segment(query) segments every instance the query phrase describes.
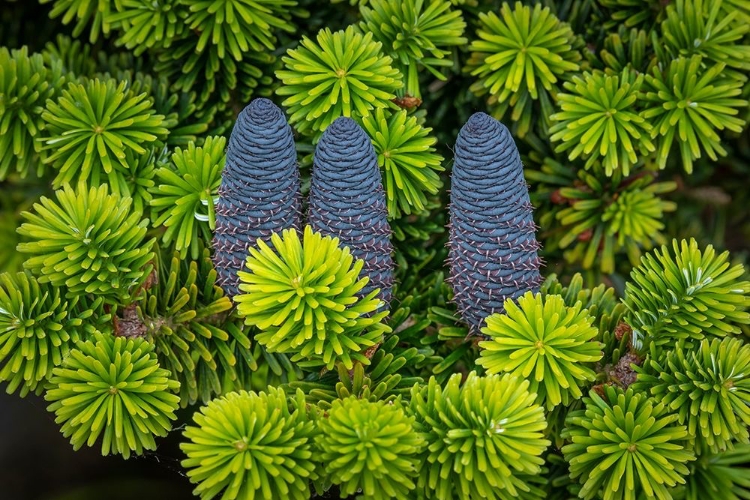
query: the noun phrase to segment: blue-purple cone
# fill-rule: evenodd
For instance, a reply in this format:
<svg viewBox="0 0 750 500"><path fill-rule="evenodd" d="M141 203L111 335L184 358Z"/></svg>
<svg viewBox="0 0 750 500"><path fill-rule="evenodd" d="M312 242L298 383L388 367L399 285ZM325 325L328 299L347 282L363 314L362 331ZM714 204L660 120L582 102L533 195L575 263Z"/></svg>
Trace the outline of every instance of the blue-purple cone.
<svg viewBox="0 0 750 500"><path fill-rule="evenodd" d="M543 281L539 271L541 261L537 254L540 246L535 237L536 228L520 156L509 131L503 124L484 113L475 113L460 130L455 147L455 160L451 175L449 263L451 283L459 313L469 325L472 332L476 334L487 316L504 312L503 304L506 298L516 298L529 290L536 290Z"/></svg>
<svg viewBox="0 0 750 500"><path fill-rule="evenodd" d="M217 282L230 297L238 294L239 279L237 272L243 269L249 247L255 245L258 238L268 242L272 234L290 228L301 229L301 203L300 184L295 145L291 128L287 123L282 111L268 99L259 98L254 100L239 114L229 140L216 209L216 227L213 240L214 255L213 260L218 274Z"/></svg>
<svg viewBox="0 0 750 500"><path fill-rule="evenodd" d="M327 128L316 146L309 199L309 211L308 222L316 232L337 237L342 245L349 247L353 256L364 261L362 276L369 276L370 280L361 293L366 294L377 288L381 290L379 297L387 304L391 301L393 276L392 246L390 240L391 230L387 220L387 207L376 154L369 137L353 119L343 117L337 119Z"/></svg>

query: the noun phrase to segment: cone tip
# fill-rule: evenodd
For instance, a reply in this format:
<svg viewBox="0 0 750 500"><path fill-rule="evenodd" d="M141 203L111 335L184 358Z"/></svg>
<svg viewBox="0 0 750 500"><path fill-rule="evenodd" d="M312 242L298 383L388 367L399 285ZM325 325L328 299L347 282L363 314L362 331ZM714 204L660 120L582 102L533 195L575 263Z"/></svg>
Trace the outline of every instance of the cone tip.
<svg viewBox="0 0 750 500"><path fill-rule="evenodd" d="M495 136L499 139L504 139L506 135L509 136L510 132L505 125L489 115L483 112L476 112L471 116L462 129L460 133L471 136L482 136L491 134Z"/></svg>
<svg viewBox="0 0 750 500"><path fill-rule="evenodd" d="M243 112L251 121L266 122L269 120L276 120L283 117L283 113L279 107L275 105L272 101L266 98L255 98L250 104L246 106Z"/></svg>

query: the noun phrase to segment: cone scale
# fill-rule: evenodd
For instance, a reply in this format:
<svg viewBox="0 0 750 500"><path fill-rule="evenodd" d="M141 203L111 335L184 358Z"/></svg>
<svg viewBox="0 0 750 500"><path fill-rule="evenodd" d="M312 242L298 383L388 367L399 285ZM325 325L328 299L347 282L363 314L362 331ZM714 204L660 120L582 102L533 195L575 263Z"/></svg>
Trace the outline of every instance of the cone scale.
<svg viewBox="0 0 750 500"><path fill-rule="evenodd" d="M461 129L455 147L455 160L451 177L449 241L449 280L454 292L454 300L462 317L469 324L471 333L478 333L486 317L494 313L504 313L503 303L508 298L516 298L529 290L537 291L543 280L539 272L541 260L536 253L540 247L535 237L536 227L519 153L508 129L498 121L484 113L475 113Z"/></svg>

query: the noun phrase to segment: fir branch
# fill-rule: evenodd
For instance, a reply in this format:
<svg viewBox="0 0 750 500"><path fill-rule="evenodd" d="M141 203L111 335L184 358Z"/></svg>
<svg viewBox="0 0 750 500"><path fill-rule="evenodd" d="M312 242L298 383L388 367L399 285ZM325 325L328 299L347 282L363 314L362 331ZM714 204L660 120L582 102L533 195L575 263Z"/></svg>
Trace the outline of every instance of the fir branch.
<svg viewBox="0 0 750 500"><path fill-rule="evenodd" d="M516 2L512 9L509 3L503 3L499 16L493 12L482 12L479 16L480 23L476 39L470 44L471 56L463 70L478 78L470 89L479 95L490 94L489 103L495 117L502 118L508 109L512 109L511 119L518 124L517 132L522 138L531 128L533 101L540 100L543 120L552 115L552 97L557 91L557 81L579 70L580 53L574 47L574 36L570 27L556 18L549 8L542 8L542 4L536 4L534 9Z"/></svg>
<svg viewBox="0 0 750 500"><path fill-rule="evenodd" d="M361 492L362 499L375 500L407 497L416 486L414 479L418 470L419 454L424 446L424 438L413 429L414 417L407 414L400 401L392 403L374 402L351 397L335 401L327 412L327 417L319 420L319 433L316 437L316 447L325 472L333 484L340 485L341 497Z"/></svg>
<svg viewBox="0 0 750 500"><path fill-rule="evenodd" d="M382 43L386 54L392 57L394 62L405 78L405 95L420 98L419 70L423 68L427 70L438 80L446 80L445 75L441 73L440 68L451 67L455 64L451 57L451 48L465 44L468 40L462 36L466 25L459 10L453 10L450 2L446 0L405 0L401 1L385 0L372 0L365 5L361 5L360 10L362 18L359 29L364 33L372 33L375 40Z"/></svg>
<svg viewBox="0 0 750 500"><path fill-rule="evenodd" d="M93 293L111 303L131 296L151 273L153 256L152 247L155 241L146 239L148 220L141 220L141 214L131 210L132 199L110 194L107 184L89 189L83 184L74 190L68 185L55 192L56 202L45 197L34 205L34 212L23 212L22 216L27 220L18 230L19 234L26 236L30 241L18 244L18 252L32 254L24 263L24 267L35 273L41 283L47 283L67 289L67 295L73 296Z"/></svg>
<svg viewBox="0 0 750 500"><path fill-rule="evenodd" d="M527 478L539 473L544 462L541 455L550 443L542 437L546 424L542 408L534 402L536 395L528 391L529 382L510 375L480 377L471 372L461 387L461 374L453 374L443 389L433 377L427 385L413 387L410 409L416 417L415 426L417 431L424 436L427 446L423 454L417 489L418 498L453 499L469 500L475 498L498 499L511 498L537 489Z"/></svg>
<svg viewBox="0 0 750 500"><path fill-rule="evenodd" d="M695 240L672 241L672 251L665 245L642 258L641 265L633 269L626 290L625 303L629 310L627 321L633 329L633 341L635 346L644 349L651 343L661 346L670 346L681 340L689 342L699 341L706 337L720 337L740 333L738 324L750 322L750 315L746 310L750 305L750 282L741 279L745 269L740 265L730 266L728 251L718 254L711 244L702 251Z"/></svg>
<svg viewBox="0 0 750 500"><path fill-rule="evenodd" d="M332 32L327 28L318 33L316 42L304 36L299 47L288 51L282 59L285 69L276 71L276 77L284 83L276 92L285 99L282 104L289 108L290 121L300 133L315 134L324 130L339 116L352 117L366 117L373 109L391 106L390 100L396 97L394 92L403 86L401 73L392 66L392 58L382 54L382 43L374 41L372 33L360 34L351 26L344 31Z"/></svg>
<svg viewBox="0 0 750 500"><path fill-rule="evenodd" d="M635 390L647 392L656 400L666 405L679 416L679 422L686 425L697 451L709 449L713 454L733 447L732 441L746 444L750 443L748 428L750 424L750 345L743 345L742 340L731 338L715 339L703 339L694 351L681 342L661 357L653 356L639 371L638 380L633 386Z"/></svg>
<svg viewBox="0 0 750 500"><path fill-rule="evenodd" d="M150 203L154 213L154 227L164 225L166 229L161 242L166 245L173 244L183 259L189 253L193 259L198 258L200 251L199 242L209 240L216 227L215 205L218 200L218 192L221 181L221 173L224 167L226 139L210 136L205 139L203 146L196 147L195 143L190 143L186 149L176 148L169 164L156 170L155 175L159 183L151 191L152 199Z"/></svg>
<svg viewBox="0 0 750 500"><path fill-rule="evenodd" d="M415 116L409 117L407 112L403 110L389 114L381 108L362 119L362 127L371 138L378 160L378 164L383 174L383 183L387 197L389 217L398 218L403 214L424 212L427 204L427 194L436 195L443 184L438 174L444 170L442 165L443 157L435 152L436 139L430 135L432 129L421 125Z"/></svg>
<svg viewBox="0 0 750 500"><path fill-rule="evenodd" d="M45 100L54 97L63 83L62 65L56 62L46 63L41 54L29 54L28 47L23 47L19 50L10 50L0 46L0 152L0 182L17 173L22 179L30 174L41 177L44 171L43 163L48 153L42 149L38 139L45 124L41 117Z"/></svg>
<svg viewBox="0 0 750 500"><path fill-rule="evenodd" d="M21 396L31 393L40 394L44 390L46 381L51 377L53 368L61 364L77 341L94 330L87 320L95 313L101 302L100 298L88 305L85 299L75 298L65 299L65 290L46 283L41 284L28 271L15 274L7 273L0 274L0 380L8 382L6 392L11 393L18 391Z"/></svg>
<svg viewBox="0 0 750 500"><path fill-rule="evenodd" d="M505 315L494 314L486 319L487 326L481 330L490 340L478 343L482 350L476 364L484 367L489 374L508 372L520 378L530 380L529 390L537 394L537 402L550 410L561 403L566 406L573 400L581 398L583 394L580 387L595 380L595 373L590 364L601 359L603 345L593 340L598 334L598 330L591 325L592 319L579 301L572 307L566 307L562 296L535 294L528 292L518 299L518 306L511 300L505 300Z"/></svg>
<svg viewBox="0 0 750 500"><path fill-rule="evenodd" d="M326 367L331 370L338 361L349 369L353 369L353 362L370 363L364 352L369 348L376 345L390 328L379 322L388 314L387 310L375 313L382 305L377 288L359 299L357 295L367 282L367 278L358 279L364 261L353 259L348 248L339 248L339 239L323 236L306 226L302 242L295 230L285 230L282 235L274 234L271 239L274 250L259 239L256 248L251 248L246 264L249 272L239 271L241 294L234 298L238 305L238 312L248 325L256 326L261 331L254 338L271 352L293 354L291 359L304 368Z"/></svg>
<svg viewBox="0 0 750 500"><path fill-rule="evenodd" d="M659 167L664 169L673 143L678 142L684 170L689 174L693 172L693 162L704 153L713 160L717 160L719 155L727 155L717 131L728 130L740 133L746 122L737 116L740 109L748 105L748 101L737 98L741 93L742 82L722 75L725 67L722 62L706 68L702 56L694 56L689 59L681 56L671 61L665 71L655 65L651 74L646 76L643 98L646 104L642 116L648 120L653 120L652 138L660 138L657 153Z"/></svg>
<svg viewBox="0 0 750 500"><path fill-rule="evenodd" d="M611 386L604 386L602 396L592 389L589 397L584 398L585 410L572 411L566 419L566 427L561 436L571 441L561 449L566 459L569 463L571 478L578 479L583 486L578 496L586 500L601 497L607 499L623 498L634 499L639 495L666 499L670 497L668 487L683 484L689 471L686 464L695 459L693 452L684 445L689 433L684 426L676 425L677 415L669 413L664 404L656 404L648 397L631 389L624 391Z"/></svg>
<svg viewBox="0 0 750 500"><path fill-rule="evenodd" d="M50 404L47 409L56 414L55 422L62 425L61 431L65 437L70 437L74 450L80 449L83 445L92 446L102 436L102 455L119 454L128 459L133 451L139 455L145 450L156 450L155 437L164 437L171 428L171 420L176 420L175 412L180 398L171 392L179 390L179 383L170 379L168 371L160 368L151 344L143 339L128 339L105 334L96 334L93 339L78 343L59 367L54 369L45 398Z"/></svg>
<svg viewBox="0 0 750 500"><path fill-rule="evenodd" d="M568 92L561 92L557 96L561 111L551 116L550 120L557 123L550 128L551 141L561 141L555 152L568 151L568 159L573 160L581 156L587 158L586 167L590 168L596 161L601 161L608 176L620 168L625 176L629 175L632 166L639 161L638 153L644 156L656 149L650 138L651 126L638 112L636 102L644 77L626 68L620 74L610 76L601 72L583 73L582 77L576 76L562 85Z"/></svg>
<svg viewBox="0 0 750 500"><path fill-rule="evenodd" d="M43 138L45 149L50 151L45 161L59 171L52 184L57 188L67 183L84 182L95 186L107 182L113 192L123 192L125 181L122 172L128 168L126 161L127 153L147 154L145 147L167 138L168 130L163 127L164 116L154 113L152 101L143 93L138 95L126 89L126 82L117 83L114 79L101 80L95 79L82 84L70 83L57 100L47 102L47 108L42 114L46 126Z"/></svg>
<svg viewBox="0 0 750 500"><path fill-rule="evenodd" d="M234 392L212 401L193 415L195 425L187 426L184 435L187 440L179 446L188 457L182 461L182 466L188 469L188 478L197 485L193 493L203 499L210 499L221 495L221 499L270 498L288 498L303 500L310 498L309 480L316 478L312 449L317 430L312 419L308 416L301 390L293 397L287 397L282 389L269 388L268 393Z"/></svg>

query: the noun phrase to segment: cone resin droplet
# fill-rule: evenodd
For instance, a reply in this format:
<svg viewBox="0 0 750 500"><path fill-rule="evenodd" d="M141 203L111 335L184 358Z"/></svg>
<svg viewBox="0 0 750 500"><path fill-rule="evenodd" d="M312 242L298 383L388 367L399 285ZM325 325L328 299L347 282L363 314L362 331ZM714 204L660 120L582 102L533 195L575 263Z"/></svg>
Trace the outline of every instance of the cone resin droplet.
<svg viewBox="0 0 750 500"><path fill-rule="evenodd" d="M217 282L230 297L238 294L238 271L242 269L250 246L255 244L258 238L269 243L272 234L290 228L301 229L301 200L299 174L292 130L280 109L268 99L259 98L252 101L239 115L230 137L216 211L216 228L213 240L214 255L213 259L218 275Z"/></svg>
<svg viewBox="0 0 750 500"><path fill-rule="evenodd" d="M387 304L391 302L393 274L392 246L390 240L391 230L387 220L386 201L376 154L369 138L356 122L349 118L341 117L334 121L325 131L316 147L309 200L309 223L317 233L339 237L341 245L349 247L353 256L364 261L362 276L369 276L370 280L360 294L365 295L378 287L381 291L379 297Z"/></svg>
<svg viewBox="0 0 750 500"><path fill-rule="evenodd" d="M475 113L461 129L455 147L455 160L451 177L449 258L450 280L454 293L454 300L462 317L469 325L472 332L477 333L488 315L504 312L503 303L506 298L516 298L529 290L537 291L543 280L539 271L541 261L537 254L540 246L535 237L536 227L519 153L508 129L501 123L484 113Z"/></svg>

